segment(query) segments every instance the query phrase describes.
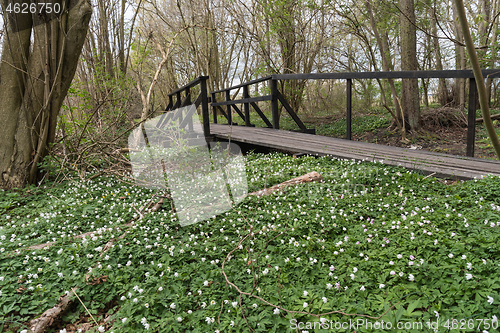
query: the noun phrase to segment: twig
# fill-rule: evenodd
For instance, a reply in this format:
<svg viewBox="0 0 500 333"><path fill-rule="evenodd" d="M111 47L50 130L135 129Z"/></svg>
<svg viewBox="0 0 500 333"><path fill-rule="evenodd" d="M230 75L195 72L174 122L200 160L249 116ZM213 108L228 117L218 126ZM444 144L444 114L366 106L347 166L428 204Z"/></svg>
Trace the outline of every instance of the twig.
<svg viewBox="0 0 500 333"><path fill-rule="evenodd" d="M76 293L75 290L75 288L71 288L71 290L75 295L83 306L87 312L91 317L94 321L96 325L99 325L93 316L82 301Z"/></svg>
<svg viewBox="0 0 500 333"><path fill-rule="evenodd" d="M423 180L424 180L436 174L436 172L434 172L430 174L423 178Z"/></svg>

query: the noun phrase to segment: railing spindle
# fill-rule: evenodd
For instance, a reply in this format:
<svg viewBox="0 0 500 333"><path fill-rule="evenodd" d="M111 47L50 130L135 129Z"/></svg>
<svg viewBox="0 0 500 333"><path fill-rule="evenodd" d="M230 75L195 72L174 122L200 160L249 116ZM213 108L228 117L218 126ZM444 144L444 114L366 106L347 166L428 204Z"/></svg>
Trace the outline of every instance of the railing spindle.
<svg viewBox="0 0 500 333"><path fill-rule="evenodd" d="M251 126L250 119L250 104L247 102L245 102L244 105L245 124L245 126ZM250 98L248 85L245 85L243 88L243 98Z"/></svg>
<svg viewBox="0 0 500 333"><path fill-rule="evenodd" d="M227 106L227 113L228 125L232 125L233 124L232 121L231 109L232 107L229 103ZM231 100L230 91L231 90L227 90L225 91L226 95L226 101L230 101Z"/></svg>
<svg viewBox="0 0 500 333"><path fill-rule="evenodd" d="M201 77L200 82L200 90L201 98L202 114L203 128L204 134L206 139L209 139L211 136L210 130L209 115L208 102L207 81L207 77Z"/></svg>
<svg viewBox="0 0 500 333"><path fill-rule="evenodd" d="M213 120L214 124L217 124L217 106L213 106L212 104ZM216 103L216 93L211 93L212 99L212 103Z"/></svg>
<svg viewBox="0 0 500 333"><path fill-rule="evenodd" d="M477 102L477 88L476 83L474 78L469 78L469 95L468 114L468 118L467 141L467 151L466 155L470 157L474 157L475 135L476 106Z"/></svg>
<svg viewBox="0 0 500 333"><path fill-rule="evenodd" d="M347 97L346 106L346 139L348 140L352 140L351 133L352 113L352 79L347 79L346 86L346 99Z"/></svg>
<svg viewBox="0 0 500 333"><path fill-rule="evenodd" d="M271 92L272 118L273 128L275 129L279 129L279 112L278 99L278 95L277 80L275 79L271 79Z"/></svg>

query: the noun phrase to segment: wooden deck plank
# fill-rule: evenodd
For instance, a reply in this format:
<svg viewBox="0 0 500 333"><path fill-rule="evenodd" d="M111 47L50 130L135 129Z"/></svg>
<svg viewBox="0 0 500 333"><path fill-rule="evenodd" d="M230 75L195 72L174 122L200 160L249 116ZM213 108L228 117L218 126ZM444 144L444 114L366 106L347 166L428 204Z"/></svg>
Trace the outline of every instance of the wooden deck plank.
<svg viewBox="0 0 500 333"><path fill-rule="evenodd" d="M307 143L317 148L325 143L328 148L352 153L357 152L364 154L368 151L373 153L373 144L368 144L363 148L363 142L351 142L356 146L346 145L347 140L337 139L335 141L329 140L331 142L324 142L323 137L315 136L301 136L292 138L294 143L300 142ZM420 161L422 160L422 155L417 151L403 148L399 151L396 151L390 147L376 145L377 150L375 154L379 153L383 153L385 158L392 156L397 157L414 158ZM280 135L281 133L272 132L267 134L267 137L277 137L286 144L289 140L289 137L287 141L286 135ZM428 160L434 162L444 157L440 155L434 156L430 153ZM461 160L454 158L448 158L447 164L451 162L461 162ZM250 137L246 137L247 139L258 138L251 135ZM446 158L450 156L443 156ZM314 141L310 140L314 138ZM297 133L292 133L292 135ZM362 147L355 147L360 146Z"/></svg>
<svg viewBox="0 0 500 333"><path fill-rule="evenodd" d="M397 150L393 149L394 147L373 144L369 143L354 141L348 141L344 140L311 135L304 135L301 133L283 131L275 132L265 133L268 137L277 137L283 141L289 141L285 134L295 135L293 138L293 142L309 142L314 145L316 143L326 143L329 148L342 149L346 149L353 152L356 151L363 153L367 151L373 152L375 147L377 153L381 152L390 155L412 157L422 159L422 153L417 150L413 150L406 148L401 148ZM459 163L462 165L463 161L468 161L470 158L459 156L448 155L431 152L425 152L429 160L445 160L446 163L452 162ZM483 162L491 162L496 168L499 162L479 159L471 159ZM250 133L250 136L245 137L259 139L253 135L257 133ZM301 136L296 136L295 134L299 134Z"/></svg>
<svg viewBox="0 0 500 333"><path fill-rule="evenodd" d="M463 168L466 167L483 171L484 167L482 164L471 163L467 158L463 158L459 156L450 157L450 155L443 156L442 154L430 152L426 152L426 157L424 161L421 152L419 151L406 148L400 148L400 151L396 151L391 147L383 146L389 149L383 149L383 147L376 147L380 149L374 154L376 159L378 154L383 154L383 157L388 158L402 158L434 164L439 164L445 166L451 166ZM342 145L328 146L329 149L335 149L336 151L353 152L351 153L357 152L363 154L373 151L373 144L367 144L370 146L364 147L345 146L345 140L339 139ZM490 171L494 172L498 167L498 165L493 164ZM300 141L307 142L300 137L298 138L294 138L294 142ZM475 159L481 162L485 161L490 162L489 160ZM276 136L278 134L273 132L272 136ZM488 171L491 168L486 168L484 171Z"/></svg>
<svg viewBox="0 0 500 333"><path fill-rule="evenodd" d="M322 155L328 155L340 158L360 160L379 161L383 160L386 165L401 166L411 169L418 170L428 174L433 173L440 177L459 179L467 179L480 178L488 174L500 175L500 162L496 161L430 152L375 144L357 141L352 141L303 133L263 128L210 124L212 134L218 138L228 140L230 134L232 141L246 143L289 151Z"/></svg>

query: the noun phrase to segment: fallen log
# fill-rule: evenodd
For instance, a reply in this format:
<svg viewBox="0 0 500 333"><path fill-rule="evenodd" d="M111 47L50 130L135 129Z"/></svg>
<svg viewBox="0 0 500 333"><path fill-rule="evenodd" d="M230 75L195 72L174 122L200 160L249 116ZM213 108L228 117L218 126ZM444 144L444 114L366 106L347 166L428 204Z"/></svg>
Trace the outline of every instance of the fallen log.
<svg viewBox="0 0 500 333"><path fill-rule="evenodd" d="M491 115L491 119L493 120L500 119L500 114L494 114L496 115ZM483 117L479 117L481 118L476 118L476 123L481 122L483 122L484 118L483 120Z"/></svg>
<svg viewBox="0 0 500 333"><path fill-rule="evenodd" d="M44 312L41 316L30 321L29 325L30 329L30 332L35 333L40 333L45 331L47 327L49 327L53 322L55 320L63 313L64 313L71 303L71 298L69 292L68 294L60 298L60 302L52 308Z"/></svg>
<svg viewBox="0 0 500 333"><path fill-rule="evenodd" d="M322 177L319 173L315 172L311 172L302 176L286 181L268 188L247 194L250 195L254 195L260 197L260 196L269 195L277 191L280 191L289 186L316 181L317 182L322 182Z"/></svg>

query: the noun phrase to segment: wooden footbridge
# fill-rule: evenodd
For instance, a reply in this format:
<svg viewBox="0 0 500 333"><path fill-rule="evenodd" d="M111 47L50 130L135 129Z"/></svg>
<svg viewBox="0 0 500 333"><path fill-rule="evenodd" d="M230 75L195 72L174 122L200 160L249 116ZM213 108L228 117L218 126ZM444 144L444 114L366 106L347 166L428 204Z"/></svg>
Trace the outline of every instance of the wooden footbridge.
<svg viewBox="0 0 500 333"><path fill-rule="evenodd" d="M199 77L188 84L169 94L169 103L158 125L169 121L171 111L183 106L194 104L201 109L202 128L207 141L229 141L297 153L305 153L313 155L330 156L339 158L382 162L388 165L405 167L444 178L455 179L467 179L480 178L489 174L500 176L500 162L496 161L474 158L474 146L477 91L472 70L460 70L458 71L421 71L305 74L295 74L273 75L210 93L210 98L207 89L207 76ZM352 79L398 79L421 78L464 78L469 80L468 132L467 141L467 157L361 142L351 140ZM346 80L346 139L341 139L314 135L315 131L306 127L278 89L278 82L285 80L311 80L313 79L329 79ZM299 132L279 130L279 102L300 128ZM249 86L270 80L270 95L250 97ZM250 106L268 127L258 128L250 122ZM270 100L272 113L272 117L270 121L256 103ZM500 78L500 70L483 70L484 77ZM242 90L242 98L231 100L231 90ZM218 124L218 115L223 115L228 124ZM193 101L191 94L194 89L199 91L198 97ZM178 119L183 126L193 127L189 122ZM216 96L224 95L226 100L218 102ZM239 124L234 122L236 116L243 121ZM212 112L212 123L210 123L210 108Z"/></svg>

